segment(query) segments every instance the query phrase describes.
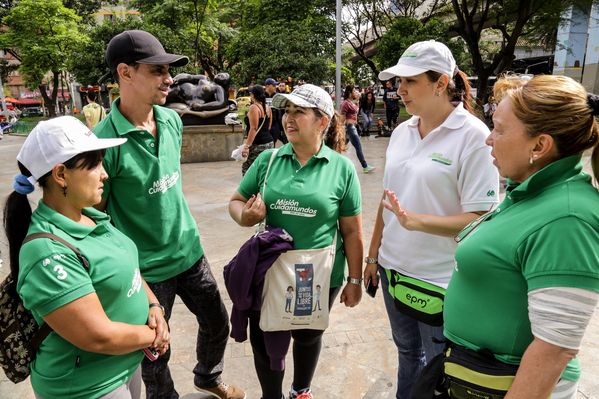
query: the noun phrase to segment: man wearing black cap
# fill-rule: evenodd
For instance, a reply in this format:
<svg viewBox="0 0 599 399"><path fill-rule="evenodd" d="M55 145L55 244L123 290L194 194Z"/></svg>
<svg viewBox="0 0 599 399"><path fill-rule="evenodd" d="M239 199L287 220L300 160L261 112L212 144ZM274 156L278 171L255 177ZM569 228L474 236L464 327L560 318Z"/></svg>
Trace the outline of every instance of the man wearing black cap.
<svg viewBox="0 0 599 399"><path fill-rule="evenodd" d="M200 242L198 229L183 195L181 181L180 154L182 139L182 122L175 111L160 106L165 103L172 80L169 67L187 65L188 57L167 53L155 37L144 31L130 30L113 37L106 50L106 61L120 89L120 98L113 102L111 112L94 130L99 137L126 137L128 145L116 151L107 151L103 163L111 180L104 183L103 200L99 207L107 210L117 228L126 234L138 245L141 273L160 302L150 304L150 316L153 311L162 311L169 320L176 294L197 318L199 324L196 352L198 361L194 369L194 383L197 389L216 398L237 399L245 398L245 394L241 389L222 383L223 357L229 332L228 316ZM142 369L147 398L168 399L178 398L168 367L169 351L154 362L144 359ZM148 324L152 327L151 316Z"/></svg>
<svg viewBox="0 0 599 399"><path fill-rule="evenodd" d="M281 110L272 108L272 119L271 134L273 138L273 143L275 146L278 139L285 145L288 141L283 128L282 123L282 119ZM277 92L277 88L278 82L271 78L267 78L264 83L265 85L266 100L266 104L270 106L272 102L272 99Z"/></svg>

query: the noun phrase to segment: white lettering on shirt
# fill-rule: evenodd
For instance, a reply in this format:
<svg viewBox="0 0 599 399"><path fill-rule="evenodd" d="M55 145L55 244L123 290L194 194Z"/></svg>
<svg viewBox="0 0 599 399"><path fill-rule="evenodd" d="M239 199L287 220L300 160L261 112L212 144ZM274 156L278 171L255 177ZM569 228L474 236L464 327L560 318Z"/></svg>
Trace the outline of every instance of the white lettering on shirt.
<svg viewBox="0 0 599 399"><path fill-rule="evenodd" d="M132 286L128 291L127 296L128 298L140 291L142 283L141 275L140 272L139 268L136 268L135 271L134 275L132 279Z"/></svg>
<svg viewBox="0 0 599 399"><path fill-rule="evenodd" d="M53 269L54 272L57 273L56 278L60 280L64 280L66 279L68 275L67 273L61 265L55 265Z"/></svg>
<svg viewBox="0 0 599 399"><path fill-rule="evenodd" d="M308 207L302 207L297 200L289 199L278 199L276 202L270 205L270 210L279 210L283 214L299 216L304 217L315 217L318 211Z"/></svg>
<svg viewBox="0 0 599 399"><path fill-rule="evenodd" d="M176 171L169 175L168 173L153 183L152 187L147 191L151 195L159 193L165 193L169 189L176 185L176 184L179 179L179 173L180 172Z"/></svg>

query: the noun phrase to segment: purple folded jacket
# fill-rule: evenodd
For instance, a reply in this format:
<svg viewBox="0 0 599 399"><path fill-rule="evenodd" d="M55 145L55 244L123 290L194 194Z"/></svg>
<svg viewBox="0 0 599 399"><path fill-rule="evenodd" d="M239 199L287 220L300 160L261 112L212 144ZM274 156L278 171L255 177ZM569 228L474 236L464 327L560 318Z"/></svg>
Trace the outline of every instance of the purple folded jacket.
<svg viewBox="0 0 599 399"><path fill-rule="evenodd" d="M224 268L224 273L225 286L233 304L231 315L231 336L237 342L247 341L247 330L250 311L260 311L262 303L262 296L265 274L281 253L293 249L293 239L287 232L280 228L268 228L268 229L252 237L242 245L238 253ZM279 371L284 370L285 364L284 360L288 350L291 338L291 331L279 331L275 332L264 332L264 339L267 353L270 359L270 366L272 370Z"/></svg>

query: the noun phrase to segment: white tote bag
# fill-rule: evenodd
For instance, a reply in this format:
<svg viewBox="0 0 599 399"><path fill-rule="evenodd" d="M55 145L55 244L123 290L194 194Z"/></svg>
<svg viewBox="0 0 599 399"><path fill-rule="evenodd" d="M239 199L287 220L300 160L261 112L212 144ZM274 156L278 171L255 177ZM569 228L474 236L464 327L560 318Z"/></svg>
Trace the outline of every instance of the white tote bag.
<svg viewBox="0 0 599 399"><path fill-rule="evenodd" d="M337 234L335 234L332 245L318 249L292 250L282 253L266 273L262 296L261 315L259 325L263 331L284 331L298 329L310 329L323 330L328 328L330 279L335 257ZM266 178L277 151L275 149L270 159L266 174L262 192L263 198L266 185Z"/></svg>

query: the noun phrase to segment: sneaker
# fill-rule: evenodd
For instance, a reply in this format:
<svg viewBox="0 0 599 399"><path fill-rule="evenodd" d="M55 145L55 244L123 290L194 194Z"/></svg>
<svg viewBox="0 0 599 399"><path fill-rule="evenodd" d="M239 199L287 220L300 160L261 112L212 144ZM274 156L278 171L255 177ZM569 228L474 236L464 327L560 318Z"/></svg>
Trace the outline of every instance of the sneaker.
<svg viewBox="0 0 599 399"><path fill-rule="evenodd" d="M294 389L291 390L289 395L289 399L313 399L313 396L310 389L309 388L301 392L296 392L292 390Z"/></svg>
<svg viewBox="0 0 599 399"><path fill-rule="evenodd" d="M368 173L374 171L376 168L372 166L369 165L365 167L364 166L363 171L364 173Z"/></svg>
<svg viewBox="0 0 599 399"><path fill-rule="evenodd" d="M214 387L206 388L202 388L196 385L195 386L196 390L202 393L208 394L215 398L222 399L246 399L246 395L244 391L237 387L233 385L228 385L222 382Z"/></svg>

